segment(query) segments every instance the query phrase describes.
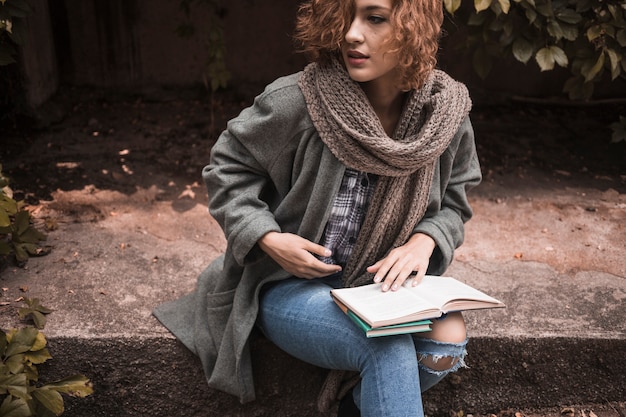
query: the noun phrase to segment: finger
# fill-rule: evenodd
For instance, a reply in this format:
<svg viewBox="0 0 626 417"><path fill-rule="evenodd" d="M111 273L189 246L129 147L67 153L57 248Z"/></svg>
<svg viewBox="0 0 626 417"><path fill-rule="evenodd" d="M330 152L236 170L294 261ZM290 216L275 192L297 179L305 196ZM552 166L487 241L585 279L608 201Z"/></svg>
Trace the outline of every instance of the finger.
<svg viewBox="0 0 626 417"><path fill-rule="evenodd" d="M412 286L417 286L422 280L426 273L426 267L420 267L414 274L413 278L412 279Z"/></svg>

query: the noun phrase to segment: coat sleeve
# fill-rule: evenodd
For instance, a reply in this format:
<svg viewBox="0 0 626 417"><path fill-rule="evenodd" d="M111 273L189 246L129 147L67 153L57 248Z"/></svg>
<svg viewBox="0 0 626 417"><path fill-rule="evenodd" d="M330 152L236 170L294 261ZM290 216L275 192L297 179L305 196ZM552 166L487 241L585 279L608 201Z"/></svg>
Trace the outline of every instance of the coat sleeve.
<svg viewBox="0 0 626 417"><path fill-rule="evenodd" d="M223 229L229 249L240 266L256 260L261 254L256 242L265 234L271 231L282 231L276 220L273 211L289 190L283 190L289 183L289 169L279 169L283 165L288 164L299 133L307 128L300 109L304 109L303 99L297 85L290 79L283 79L272 84L256 98L252 106L243 110L239 116L231 120L212 148L210 162L203 170L203 177L209 193L209 211Z"/></svg>
<svg viewBox="0 0 626 417"><path fill-rule="evenodd" d="M472 210L469 203L467 193L481 182L482 176L475 145L473 128L468 116L463 122L448 148L440 158L436 166L427 209L423 219L419 222L414 231L424 233L432 237L435 241L437 246L431 258L428 273L438 275L443 274L452 261L455 249L463 243L464 237L464 224L472 217Z"/></svg>

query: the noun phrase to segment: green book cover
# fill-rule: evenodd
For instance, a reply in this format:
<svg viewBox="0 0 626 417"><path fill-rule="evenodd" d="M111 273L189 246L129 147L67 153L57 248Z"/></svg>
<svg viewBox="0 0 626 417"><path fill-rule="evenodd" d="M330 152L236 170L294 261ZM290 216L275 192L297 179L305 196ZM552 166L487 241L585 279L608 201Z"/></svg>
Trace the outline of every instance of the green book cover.
<svg viewBox="0 0 626 417"><path fill-rule="evenodd" d="M429 320L416 321L393 325L379 327L377 328L373 328L366 323L350 310L348 309L346 313L353 321L357 326L363 330L367 337L376 337L390 335L395 335L431 331L430 325L433 323Z"/></svg>

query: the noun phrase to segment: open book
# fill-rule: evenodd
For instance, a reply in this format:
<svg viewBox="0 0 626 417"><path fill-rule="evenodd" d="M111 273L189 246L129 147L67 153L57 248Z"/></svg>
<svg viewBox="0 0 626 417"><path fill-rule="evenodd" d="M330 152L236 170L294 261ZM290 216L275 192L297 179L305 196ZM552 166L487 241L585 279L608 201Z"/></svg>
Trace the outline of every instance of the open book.
<svg viewBox="0 0 626 417"><path fill-rule="evenodd" d="M505 307L504 303L462 282L450 277L428 276L427 274L417 286L413 287L411 278L407 280L402 287L396 291L381 292L382 283L350 288L331 289L331 295L335 301L346 314L351 313L359 318L372 329L437 318L448 312Z"/></svg>

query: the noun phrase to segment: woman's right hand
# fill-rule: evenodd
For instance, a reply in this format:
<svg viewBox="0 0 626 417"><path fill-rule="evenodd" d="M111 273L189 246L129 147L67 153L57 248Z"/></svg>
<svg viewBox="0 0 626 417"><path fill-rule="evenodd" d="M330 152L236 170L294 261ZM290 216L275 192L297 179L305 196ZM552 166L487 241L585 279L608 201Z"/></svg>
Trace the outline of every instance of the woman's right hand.
<svg viewBox="0 0 626 417"><path fill-rule="evenodd" d="M341 266L327 264L317 259L314 255L326 257L331 255L331 251L324 247L314 243L297 235L289 233L269 232L262 237L258 242L260 248L279 264L285 270L296 277L308 279L323 277L341 271Z"/></svg>

